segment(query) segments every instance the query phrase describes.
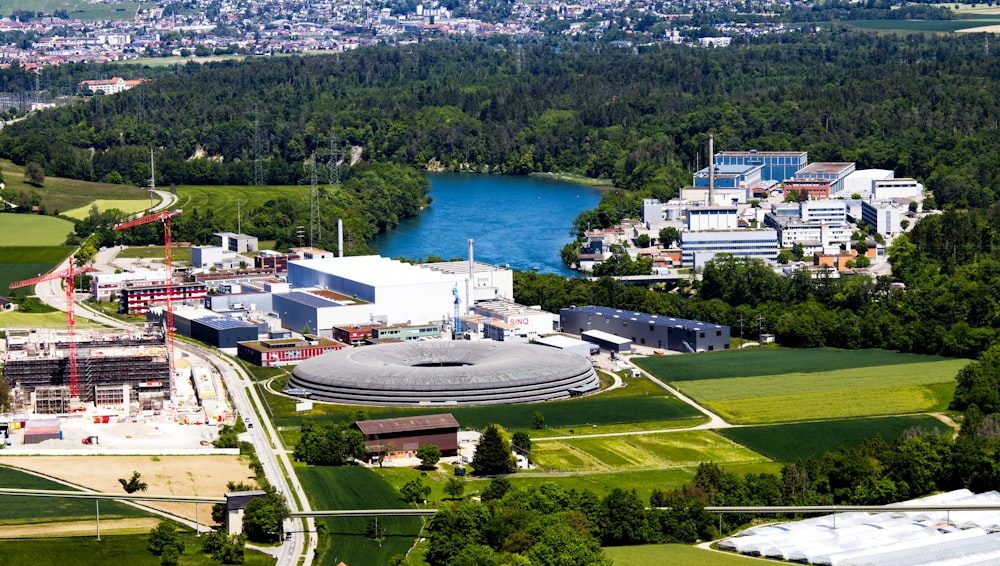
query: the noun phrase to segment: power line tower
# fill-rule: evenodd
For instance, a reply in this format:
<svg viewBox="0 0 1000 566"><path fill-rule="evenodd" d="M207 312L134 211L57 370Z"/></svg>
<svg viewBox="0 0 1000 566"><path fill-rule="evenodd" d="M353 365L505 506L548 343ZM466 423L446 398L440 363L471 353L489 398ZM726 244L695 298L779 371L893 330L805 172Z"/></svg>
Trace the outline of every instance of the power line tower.
<svg viewBox="0 0 1000 566"><path fill-rule="evenodd" d="M256 186L264 186L263 161L263 154L265 153L264 142L264 132L260 122L259 110L256 106L254 110L255 115L254 120L254 179L253 184Z"/></svg>
<svg viewBox="0 0 1000 566"><path fill-rule="evenodd" d="M315 150L310 159L310 212L309 235L309 243L310 247L314 246L321 240L322 234L319 209L319 200L317 162L317 156Z"/></svg>
<svg viewBox="0 0 1000 566"><path fill-rule="evenodd" d="M334 130L330 137L330 146L327 164L328 184L330 189L339 184L341 176L341 168L344 158L344 153L343 148L339 139Z"/></svg>

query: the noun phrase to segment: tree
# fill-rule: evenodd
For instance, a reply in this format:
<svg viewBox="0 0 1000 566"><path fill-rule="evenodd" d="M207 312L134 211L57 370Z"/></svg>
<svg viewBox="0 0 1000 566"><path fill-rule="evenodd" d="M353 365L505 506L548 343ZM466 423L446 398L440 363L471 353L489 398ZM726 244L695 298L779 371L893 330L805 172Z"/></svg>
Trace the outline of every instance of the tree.
<svg viewBox="0 0 1000 566"><path fill-rule="evenodd" d="M384 523L380 525L377 517L368 522L366 526L365 536L370 539L377 541L380 548L385 537L386 529Z"/></svg>
<svg viewBox="0 0 1000 566"><path fill-rule="evenodd" d="M512 453L510 443L507 439L505 430L499 424L491 424L484 429L474 455L472 463L474 474L479 476L512 473L516 470L516 459Z"/></svg>
<svg viewBox="0 0 1000 566"><path fill-rule="evenodd" d="M444 488L446 494L453 499L460 499L464 496L465 483L463 479L459 477L452 476L448 480Z"/></svg>
<svg viewBox="0 0 1000 566"><path fill-rule="evenodd" d="M680 233L676 228L668 226L660 229L658 234L660 245L665 248L671 248L675 242L679 241L680 237Z"/></svg>
<svg viewBox="0 0 1000 566"><path fill-rule="evenodd" d="M601 527L604 543L610 545L620 545L641 544L649 541L649 526L644 505L635 490L626 491L616 487L602 502L603 512Z"/></svg>
<svg viewBox="0 0 1000 566"><path fill-rule="evenodd" d="M25 182L37 187L43 186L45 179L45 174L44 170L40 164L36 162L31 162L26 165L24 172L24 178Z"/></svg>
<svg viewBox="0 0 1000 566"><path fill-rule="evenodd" d="M168 521L160 521L157 526L151 529L148 540L148 546L150 550L154 555L161 556L170 548L176 549L178 555L184 552L185 546L183 542L178 538L175 525Z"/></svg>
<svg viewBox="0 0 1000 566"><path fill-rule="evenodd" d="M416 503L426 499L431 492L431 487L424 484L421 478L417 477L409 481L401 488L400 493L405 501L409 503Z"/></svg>
<svg viewBox="0 0 1000 566"><path fill-rule="evenodd" d="M244 509L243 524L243 532L247 535L247 539L253 542L269 543L278 542L283 534L283 522L289 515L289 510L283 496L270 486L266 495L252 499Z"/></svg>
<svg viewBox="0 0 1000 566"><path fill-rule="evenodd" d="M650 246L650 242L651 240L648 234L640 234L636 239L636 243L638 247L642 248L646 248Z"/></svg>
<svg viewBox="0 0 1000 566"><path fill-rule="evenodd" d="M119 478L118 480L125 492L130 494L138 491L145 492L147 489L147 484L141 480L141 475L138 471L134 471L131 478Z"/></svg>
<svg viewBox="0 0 1000 566"><path fill-rule="evenodd" d="M511 485L509 479L505 477L498 477L491 480L488 486L482 491L481 496L482 501L498 500L502 499L507 492L511 490Z"/></svg>
<svg viewBox="0 0 1000 566"><path fill-rule="evenodd" d="M530 437L527 432L523 431L515 432L512 438L512 444L522 449L527 452L530 452L531 446L531 441Z"/></svg>
<svg viewBox="0 0 1000 566"><path fill-rule="evenodd" d="M533 415L533 424L535 429L543 429L545 420L543 413L539 411L535 411Z"/></svg>
<svg viewBox="0 0 1000 566"><path fill-rule="evenodd" d="M0 375L0 413L8 413L12 412L13 406L13 399L8 385L4 377Z"/></svg>
<svg viewBox="0 0 1000 566"><path fill-rule="evenodd" d="M441 450L435 445L431 444L427 444L420 447L415 455L421 460L422 466L420 467L427 469L434 469L441 457Z"/></svg>

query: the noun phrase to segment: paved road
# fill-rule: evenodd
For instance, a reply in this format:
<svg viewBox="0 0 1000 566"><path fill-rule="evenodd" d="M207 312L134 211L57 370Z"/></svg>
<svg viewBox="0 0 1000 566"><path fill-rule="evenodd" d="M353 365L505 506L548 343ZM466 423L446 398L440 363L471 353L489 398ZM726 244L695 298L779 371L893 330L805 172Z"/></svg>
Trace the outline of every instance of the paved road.
<svg viewBox="0 0 1000 566"><path fill-rule="evenodd" d="M292 511L299 512L312 510L294 472L287 454L283 449L275 450L274 445L280 446L277 433L268 419L258 419L252 401L258 407L263 406L245 371L231 360L213 349L176 341L175 345L178 351L175 355L185 353L190 356L200 357L219 371L230 394L236 410L254 425L248 432L268 480L280 493L284 494ZM286 521L285 530L293 535L276 549L277 565L282 566L310 565L315 555L316 537L306 535L315 532L315 523L310 517L304 524L299 520ZM35 292L42 302L60 310L66 310L65 297L60 280L52 280L35 285ZM97 312L78 302L75 309L76 316L117 328L128 328L130 325ZM60 271L68 268L68 258L54 269ZM281 466L290 473L286 476Z"/></svg>

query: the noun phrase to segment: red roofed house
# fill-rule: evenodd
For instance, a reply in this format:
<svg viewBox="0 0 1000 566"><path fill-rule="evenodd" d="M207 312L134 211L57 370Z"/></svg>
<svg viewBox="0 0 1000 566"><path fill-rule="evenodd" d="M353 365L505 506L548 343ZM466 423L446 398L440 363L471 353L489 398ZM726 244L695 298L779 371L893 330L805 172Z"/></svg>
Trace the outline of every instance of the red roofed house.
<svg viewBox="0 0 1000 566"><path fill-rule="evenodd" d="M437 414L364 421L357 421L354 426L360 430L364 436L366 447L372 455L381 455L385 460L397 457L415 457L417 450L422 446L430 444L437 446L445 457L456 455L459 447L458 440L459 424L451 414Z"/></svg>

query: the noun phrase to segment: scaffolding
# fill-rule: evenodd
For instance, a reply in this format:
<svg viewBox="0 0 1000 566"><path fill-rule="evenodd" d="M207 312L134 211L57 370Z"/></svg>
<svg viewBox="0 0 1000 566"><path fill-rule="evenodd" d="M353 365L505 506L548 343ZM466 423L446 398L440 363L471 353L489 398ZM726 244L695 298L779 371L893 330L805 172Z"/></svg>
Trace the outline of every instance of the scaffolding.
<svg viewBox="0 0 1000 566"><path fill-rule="evenodd" d="M35 413L53 414L68 413L72 410L71 389L67 386L48 386L36 388L34 392L35 400Z"/></svg>

